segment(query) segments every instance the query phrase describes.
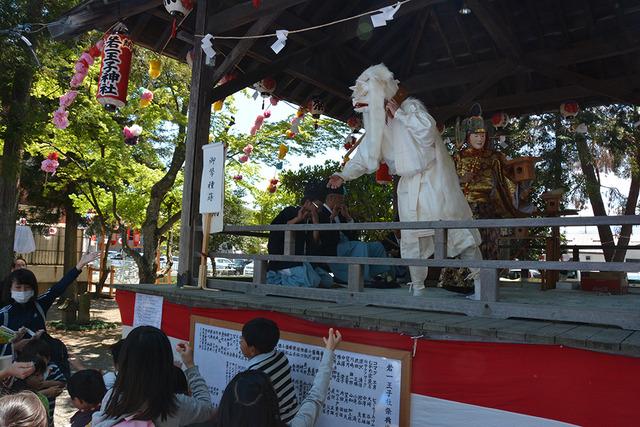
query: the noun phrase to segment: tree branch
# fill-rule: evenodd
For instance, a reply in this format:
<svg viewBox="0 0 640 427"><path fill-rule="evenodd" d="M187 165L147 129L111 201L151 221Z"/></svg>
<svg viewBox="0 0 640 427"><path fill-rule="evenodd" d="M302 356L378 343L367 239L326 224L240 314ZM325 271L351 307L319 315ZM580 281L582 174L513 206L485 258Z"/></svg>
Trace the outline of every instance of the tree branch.
<svg viewBox="0 0 640 427"><path fill-rule="evenodd" d="M158 235L161 236L169 231L172 226L180 219L181 214L181 210L179 210L170 217L165 224L158 228Z"/></svg>

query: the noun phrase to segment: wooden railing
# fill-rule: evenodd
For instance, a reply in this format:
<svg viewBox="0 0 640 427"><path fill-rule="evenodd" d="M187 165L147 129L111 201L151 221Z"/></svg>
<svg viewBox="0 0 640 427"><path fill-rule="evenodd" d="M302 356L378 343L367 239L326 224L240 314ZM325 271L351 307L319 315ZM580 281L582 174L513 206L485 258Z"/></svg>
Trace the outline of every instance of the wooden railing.
<svg viewBox="0 0 640 427"><path fill-rule="evenodd" d="M480 220L366 223L273 225L246 226L226 225L224 231L229 234L280 231L285 232L285 250L283 255L215 253L209 255L219 257L254 259L253 284L209 278L205 287L299 298L323 299L337 301L336 290L293 288L266 284L267 261L280 261L347 264L349 272L347 288L349 299L363 304L384 305L411 308L421 308L430 307L435 310L464 312L468 314L494 310L500 306L487 304L500 302L499 287L499 271L505 269L568 270L624 272L635 272L640 270L638 263L630 262L590 262L549 260L545 261L500 259L496 260L463 260L447 258L447 229L478 228L558 227L612 225L640 225L640 216L530 218L522 219L484 219ZM434 229L435 251L433 259L373 258L337 257L294 255L295 232L306 230L334 231L345 230L399 230ZM365 265L448 267L458 268L465 267L480 268L480 301L446 301L434 302L424 298L417 299L377 292L373 293L365 292L363 270ZM549 312L549 316L542 314L543 318L551 318L574 321L587 321L590 315L566 315ZM501 316L538 317L530 313L512 314L506 313Z"/></svg>

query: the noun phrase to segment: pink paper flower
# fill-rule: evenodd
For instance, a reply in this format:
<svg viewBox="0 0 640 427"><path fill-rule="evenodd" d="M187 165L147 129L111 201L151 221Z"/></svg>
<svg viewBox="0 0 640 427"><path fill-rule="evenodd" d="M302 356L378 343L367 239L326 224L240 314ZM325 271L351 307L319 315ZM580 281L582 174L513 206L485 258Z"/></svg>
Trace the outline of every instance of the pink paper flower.
<svg viewBox="0 0 640 427"><path fill-rule="evenodd" d="M243 151L247 156L251 154L254 148L250 143L243 148Z"/></svg>
<svg viewBox="0 0 640 427"><path fill-rule="evenodd" d="M233 179L236 181L241 181L243 178L243 176L239 174L234 176L233 175Z"/></svg>
<svg viewBox="0 0 640 427"><path fill-rule="evenodd" d="M274 96L272 96L271 95L270 100L271 105L276 106L278 104L279 100L280 99Z"/></svg>
<svg viewBox="0 0 640 427"><path fill-rule="evenodd" d="M74 68L77 73L87 74L88 70L88 64L84 60L80 59L75 64Z"/></svg>
<svg viewBox="0 0 640 427"><path fill-rule="evenodd" d="M78 92L74 90L70 90L59 98L59 104L62 109L66 109L68 107L73 103L77 96Z"/></svg>
<svg viewBox="0 0 640 427"><path fill-rule="evenodd" d="M84 61L88 66L91 66L94 62L94 58L87 52L83 52L81 56L80 57L80 61Z"/></svg>
<svg viewBox="0 0 640 427"><path fill-rule="evenodd" d="M239 162L241 163L245 163L249 160L249 156L247 155L243 155L239 157Z"/></svg>
<svg viewBox="0 0 640 427"><path fill-rule="evenodd" d="M68 117L68 111L65 111L64 108L58 108L53 114L53 122L55 126L59 129L63 129L67 128L69 124Z"/></svg>
<svg viewBox="0 0 640 427"><path fill-rule="evenodd" d="M57 160L53 160L48 158L41 162L41 170L47 173L51 173L53 176L59 166L59 162Z"/></svg>
<svg viewBox="0 0 640 427"><path fill-rule="evenodd" d="M86 73L78 73L74 74L70 82L70 87L72 88L76 88L80 86L83 82L86 76Z"/></svg>
<svg viewBox="0 0 640 427"><path fill-rule="evenodd" d="M269 118L271 116L271 112L268 110L264 111L263 114L264 118Z"/></svg>
<svg viewBox="0 0 640 427"><path fill-rule="evenodd" d="M99 41L95 43L95 47L97 48L99 52L102 52L104 45L104 39L100 39Z"/></svg>

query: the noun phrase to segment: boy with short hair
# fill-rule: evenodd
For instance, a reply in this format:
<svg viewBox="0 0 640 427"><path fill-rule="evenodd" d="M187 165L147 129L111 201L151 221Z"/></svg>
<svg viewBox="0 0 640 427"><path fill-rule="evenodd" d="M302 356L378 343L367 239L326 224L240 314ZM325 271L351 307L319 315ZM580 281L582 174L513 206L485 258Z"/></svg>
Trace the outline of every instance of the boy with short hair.
<svg viewBox="0 0 640 427"><path fill-rule="evenodd" d="M87 369L76 372L72 375L67 385L68 391L72 401L73 406L79 410L70 418L70 427L84 427L90 424L93 413L99 410L101 402L107 392L101 373L93 369Z"/></svg>
<svg viewBox="0 0 640 427"><path fill-rule="evenodd" d="M295 389L291 377L291 370L288 359L285 354L275 349L280 338L280 331L275 322L265 318L255 318L246 323L243 327L240 342L240 347L243 355L249 359L248 370L259 370L267 374L270 378L278 399L281 419L286 423L291 422L298 410L298 404Z"/></svg>

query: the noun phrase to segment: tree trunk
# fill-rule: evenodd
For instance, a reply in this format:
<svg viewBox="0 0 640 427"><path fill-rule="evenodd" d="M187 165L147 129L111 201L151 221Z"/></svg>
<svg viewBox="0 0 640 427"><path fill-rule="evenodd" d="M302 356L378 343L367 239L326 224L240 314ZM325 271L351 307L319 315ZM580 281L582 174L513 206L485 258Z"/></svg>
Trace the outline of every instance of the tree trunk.
<svg viewBox="0 0 640 427"><path fill-rule="evenodd" d="M111 242L111 234L110 229L108 235L108 230L105 223L103 219L100 219L101 225L101 231L102 235L101 238L106 239L106 243L104 244L104 248L100 260L100 273L98 282L96 284L95 298L100 298L101 296L102 290L107 279L109 274L109 270L107 270L107 255Z"/></svg>
<svg viewBox="0 0 640 427"><path fill-rule="evenodd" d="M632 173L630 187L624 211L624 215L635 215L637 207L640 190L640 171L638 171L638 165L640 165L640 149L636 150L635 162L632 162ZM627 251L626 246L628 246L633 229L633 225L622 225L621 230L613 260L617 262L624 262Z"/></svg>
<svg viewBox="0 0 640 427"><path fill-rule="evenodd" d="M24 52L25 58L16 66L13 78L12 91L10 98L7 103L4 131L0 136L4 143L2 157L0 161L0 220L0 261L0 277L5 277L10 271L10 260L14 258L13 245L14 241L17 211L17 199L24 140L32 116L28 114L30 103L30 92L35 71L30 52ZM26 6L28 22L42 22L43 0L30 0ZM34 50L37 45L37 37L31 37Z"/></svg>
<svg viewBox="0 0 640 427"><path fill-rule="evenodd" d="M586 190L588 196L595 216L607 216L607 212L600 190L600 184L597 178L595 166L592 161L592 156L586 142L584 135L576 134L575 141L582 171L585 178ZM605 261L609 262L613 260L615 249L615 245L612 232L610 226L598 226L598 231L604 255Z"/></svg>
<svg viewBox="0 0 640 427"><path fill-rule="evenodd" d="M65 215L66 219L65 226L64 255L64 272L71 270L78 263L77 250L78 241L77 236L79 217L70 199L67 199L65 206ZM77 304L78 286L76 280L72 285L68 287L63 296L67 301L66 306L63 312L63 322L67 324L73 324L77 322Z"/></svg>

